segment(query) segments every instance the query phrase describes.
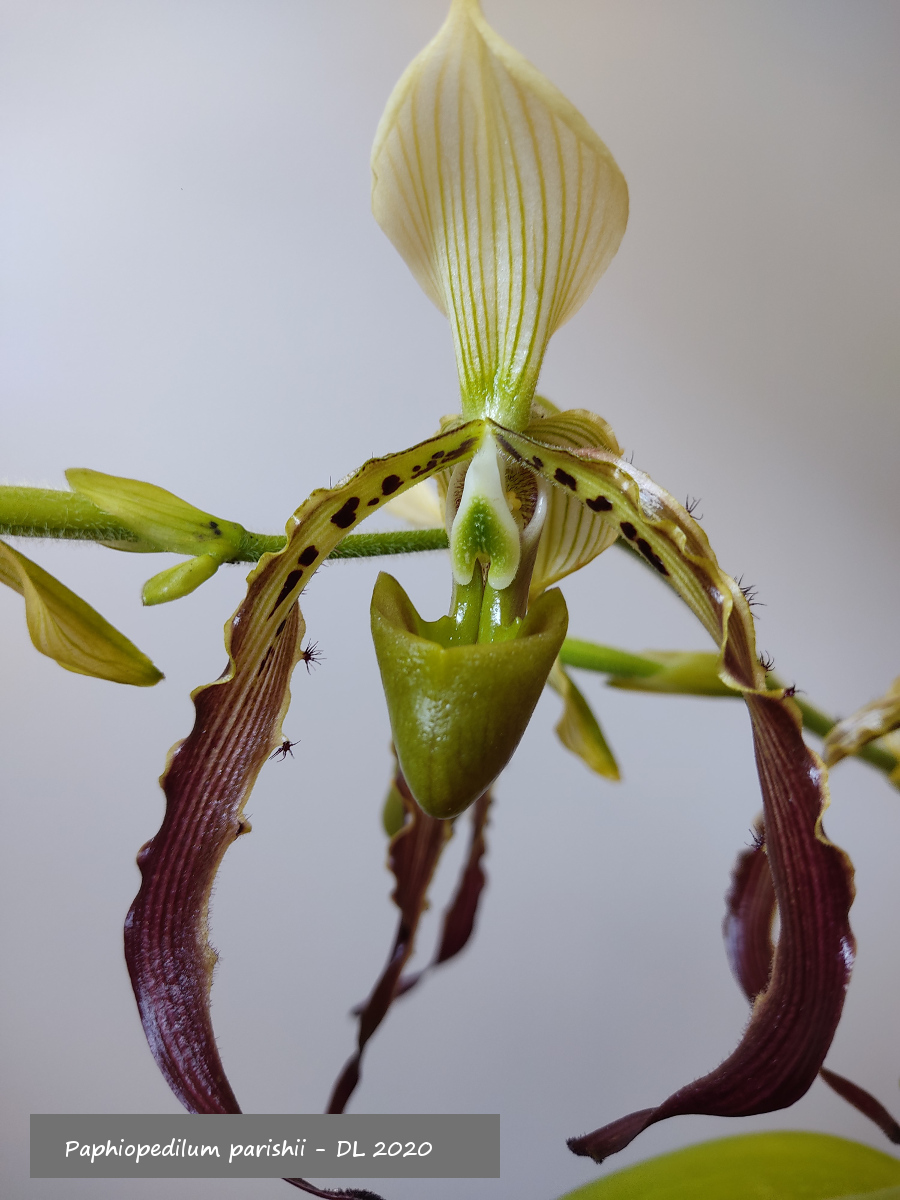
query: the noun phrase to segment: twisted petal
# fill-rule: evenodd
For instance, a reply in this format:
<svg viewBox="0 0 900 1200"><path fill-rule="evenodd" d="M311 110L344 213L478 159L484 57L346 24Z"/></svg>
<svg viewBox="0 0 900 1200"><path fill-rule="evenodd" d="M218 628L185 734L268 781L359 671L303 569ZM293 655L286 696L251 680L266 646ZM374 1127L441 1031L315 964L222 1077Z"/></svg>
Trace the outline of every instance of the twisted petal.
<svg viewBox="0 0 900 1200"><path fill-rule="evenodd" d="M219 1058L210 1021L209 996L215 956L207 941L207 910L213 881L224 853L236 838L250 829L240 815L262 765L281 742L281 723L288 706L290 674L300 655L304 625L295 601L319 565L350 529L394 494L476 450L483 429L474 423L387 458L371 461L337 488L315 492L288 522L286 547L278 555L266 555L249 577L248 593L226 630L227 666L222 678L194 693L196 720L189 738L173 750L163 781L167 807L160 832L139 853L142 886L126 921L125 948L130 975L150 1047L173 1092L189 1111L204 1113L239 1112Z"/></svg>
<svg viewBox="0 0 900 1200"><path fill-rule="evenodd" d="M756 844L739 855L732 877L732 885L726 900L727 907L723 930L730 967L744 993L751 1002L769 986L775 949L772 938L772 930L777 908L774 886L764 845L764 826L760 820L756 827ZM893 1143L900 1143L900 1125L877 1099L867 1091L843 1076L823 1067L818 1074L839 1095L878 1126Z"/></svg>
<svg viewBox="0 0 900 1200"><path fill-rule="evenodd" d="M553 332L581 306L617 250L627 222L627 184L606 147L572 105L545 78L487 25L476 0L454 0L445 25L405 72L391 96L377 131L372 154L373 212L427 294L450 319L456 348L464 415L488 415L514 428L525 428L545 346Z"/></svg>
<svg viewBox="0 0 900 1200"><path fill-rule="evenodd" d="M142 652L89 605L38 565L5 543L0 542L0 581L24 597L29 634L35 648L71 672L136 686L153 686L164 676Z"/></svg>
<svg viewBox="0 0 900 1200"><path fill-rule="evenodd" d="M494 436L516 462L530 467L595 511L605 512L636 551L679 593L719 645L718 673L722 682L744 694L750 714L765 814L768 855L782 925L769 985L756 1001L750 1022L735 1052L714 1071L683 1088L657 1106L638 1111L568 1143L573 1151L600 1161L628 1145L644 1128L670 1116L691 1113L736 1116L765 1112L790 1105L806 1092L820 1069L840 1017L855 951L847 917L853 895L852 871L846 856L825 838L820 819L829 799L825 764L803 743L799 710L781 691L766 692L765 671L757 660L752 616L738 585L719 568L705 535L686 510L641 472L608 451L548 449L521 435L504 431Z"/></svg>
<svg viewBox="0 0 900 1200"><path fill-rule="evenodd" d="M397 882L392 897L400 913L397 931L387 962L367 1001L358 1010L359 1022L356 1049L346 1064L334 1086L327 1109L328 1113L342 1113L359 1082L363 1055L366 1044L383 1021L397 994L401 974L412 953L420 919L427 905L427 893L443 850L453 831L453 823L429 816L416 804L398 767L394 785L402 798L405 811L404 823L391 839L388 860Z"/></svg>

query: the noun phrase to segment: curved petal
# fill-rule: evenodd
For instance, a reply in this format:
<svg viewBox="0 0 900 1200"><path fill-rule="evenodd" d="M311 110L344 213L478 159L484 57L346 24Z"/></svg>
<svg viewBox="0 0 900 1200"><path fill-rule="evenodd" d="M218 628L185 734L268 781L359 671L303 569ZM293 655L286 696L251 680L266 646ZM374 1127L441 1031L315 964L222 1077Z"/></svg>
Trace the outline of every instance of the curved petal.
<svg viewBox="0 0 900 1200"><path fill-rule="evenodd" d="M530 590L532 599L561 579L586 565L615 542L618 536L618 528L602 515L591 511L561 488L553 488L548 499L547 512L535 562ZM606 421L587 410L576 409L556 413L530 423L527 433L543 445L568 447L572 449L601 448L619 456L622 452L614 433Z"/></svg>
<svg viewBox="0 0 900 1200"><path fill-rule="evenodd" d="M627 185L607 148L564 96L488 26L476 0L454 0L443 28L410 65L394 89L378 128L372 153L373 212L429 297L450 319L456 348L464 415L491 416L515 428L525 427L544 351L551 334L581 306L617 250L627 222Z"/></svg>
<svg viewBox="0 0 900 1200"><path fill-rule="evenodd" d="M723 930L729 962L734 975L748 999L752 1001L768 987L775 949L772 937L772 930L777 907L773 881L764 845L764 825L758 820L755 829L756 844L739 855L732 877L732 885L726 900L727 907ZM823 1066L818 1074L839 1095L879 1127L892 1143L900 1143L900 1125L877 1099L860 1086Z"/></svg>
<svg viewBox="0 0 900 1200"><path fill-rule="evenodd" d="M288 522L286 547L279 554L265 555L249 578L248 593L225 632L229 661L221 679L193 693L197 716L190 736L172 751L162 782L166 795L166 811L160 832L142 848L139 859L143 883L126 921L125 952L133 987L150 1047L172 1090L189 1111L214 1114L240 1111L220 1062L210 1020L209 995L215 956L207 941L207 910L214 877L227 847L248 828L240 816L260 769L270 754L282 744L281 723L288 706L290 673L301 655L302 618L295 602L314 572L350 529L389 497L476 450L484 427L473 423L394 455L369 462L339 487L314 492Z"/></svg>
<svg viewBox="0 0 900 1200"><path fill-rule="evenodd" d="M719 568L705 535L687 511L648 477L613 454L599 450L567 451L544 447L519 434L503 431L494 437L516 462L527 465L592 509L606 513L630 544L683 598L719 645L719 678L743 694L750 712L768 836L768 853L781 920L781 931L768 988L757 999L750 1022L736 1051L714 1071L683 1088L657 1106L636 1112L569 1143L571 1150L599 1161L629 1144L645 1127L670 1116L691 1113L737 1116L770 1111L792 1104L806 1092L821 1066L839 1020L855 951L847 917L853 895L852 870L846 856L825 838L820 820L829 800L825 764L803 743L799 710L781 691L767 692L765 671L757 659L751 611L737 584Z"/></svg>
<svg viewBox="0 0 900 1200"><path fill-rule="evenodd" d="M31 560L5 543L0 542L0 581L19 593L25 601L27 626L34 647L69 671L134 686L153 686L164 676L140 650L83 600Z"/></svg>
<svg viewBox="0 0 900 1200"><path fill-rule="evenodd" d="M649 1125L675 1115L694 1114L745 1116L787 1107L803 1096L817 1076L838 1024L854 955L854 945L846 915L852 900L851 870L845 856L821 833L821 812L828 799L824 765L802 741L799 716L787 700L747 695L769 834L768 851L782 923L768 987L756 1000L751 1019L736 1050L718 1068L673 1094L659 1106L636 1112L568 1143L573 1151L600 1161L624 1148Z"/></svg>

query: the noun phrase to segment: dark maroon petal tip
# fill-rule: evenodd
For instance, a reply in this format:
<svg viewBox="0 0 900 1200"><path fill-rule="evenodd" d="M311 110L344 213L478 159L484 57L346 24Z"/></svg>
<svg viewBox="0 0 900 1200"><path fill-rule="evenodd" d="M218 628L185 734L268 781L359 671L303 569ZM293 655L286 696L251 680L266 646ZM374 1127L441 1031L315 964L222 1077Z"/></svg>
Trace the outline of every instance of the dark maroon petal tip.
<svg viewBox="0 0 900 1200"><path fill-rule="evenodd" d="M712 1072L679 1090L657 1107L634 1113L569 1143L575 1153L591 1155L597 1162L623 1148L647 1126L671 1116L693 1114L740 1116L764 1113L789 1106L807 1092L822 1065L840 1017L855 951L847 916L853 896L852 875L847 857L827 840L821 830L821 814L827 802L826 772L820 760L803 742L798 714L791 702L775 697L747 694L765 810L767 860L781 917L781 930L766 988L758 995L745 1034L733 1054ZM738 976L752 993L767 972L761 948L759 920L755 942L733 928L732 948ZM772 917L763 888L757 915L765 918L766 937ZM733 923L739 899L732 892L730 917ZM758 860L746 860L743 865L748 877Z"/></svg>
<svg viewBox="0 0 900 1200"><path fill-rule="evenodd" d="M327 1200L383 1200L382 1196L365 1189L321 1189L303 1179L286 1177L283 1181L311 1195Z"/></svg>

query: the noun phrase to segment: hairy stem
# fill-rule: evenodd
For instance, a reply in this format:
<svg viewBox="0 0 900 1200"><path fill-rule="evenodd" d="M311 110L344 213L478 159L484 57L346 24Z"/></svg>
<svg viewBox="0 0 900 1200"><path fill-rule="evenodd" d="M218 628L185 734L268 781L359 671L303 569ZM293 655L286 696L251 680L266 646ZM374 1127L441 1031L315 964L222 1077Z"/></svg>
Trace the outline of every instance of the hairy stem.
<svg viewBox="0 0 900 1200"><path fill-rule="evenodd" d="M55 538L122 543L140 541L132 531L76 492L28 487L0 486L0 536ZM332 553L332 558L352 558L406 553L447 548L448 541L443 529L403 530L378 533L348 535ZM267 535L244 531L238 551L230 562L256 562L264 553L281 551L286 543L284 535Z"/></svg>

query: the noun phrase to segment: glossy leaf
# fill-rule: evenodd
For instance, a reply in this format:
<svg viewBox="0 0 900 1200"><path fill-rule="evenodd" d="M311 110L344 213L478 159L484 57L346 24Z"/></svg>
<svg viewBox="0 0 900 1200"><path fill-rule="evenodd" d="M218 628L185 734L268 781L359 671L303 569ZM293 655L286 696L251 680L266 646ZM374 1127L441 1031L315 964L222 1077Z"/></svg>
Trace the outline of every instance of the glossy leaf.
<svg viewBox="0 0 900 1200"><path fill-rule="evenodd" d="M208 943L207 911L214 878L225 851L246 829L241 814L259 771L282 741L281 724L288 705L290 675L301 654L302 621L295 601L317 568L353 526L379 507L386 498L475 451L481 435L481 424L473 423L394 455L371 461L335 489L315 491L288 522L286 547L278 554L266 555L249 577L248 593L226 629L227 667L220 679L194 693L196 720L189 738L174 749L162 781L167 800L162 829L139 853L142 884L126 923L126 959L149 1045L173 1092L190 1112L209 1113L240 1111L221 1064L211 1025L209 998L215 955Z"/></svg>
<svg viewBox="0 0 900 1200"><path fill-rule="evenodd" d="M762 1196L774 1200L837 1200L862 1195L881 1200L900 1195L900 1161L861 1144L823 1134L800 1132L753 1133L704 1143L666 1154L614 1173L567 1194L561 1200L724 1200L761 1200Z"/></svg>
<svg viewBox="0 0 900 1200"><path fill-rule="evenodd" d="M447 20L435 38L409 66L392 93L377 132L372 153L373 212L427 294L450 319L456 347L464 416L491 416L515 428L525 427L544 351L551 334L581 306L617 250L627 222L627 186L608 149L567 99L486 24L476 0L454 0Z"/></svg>
<svg viewBox="0 0 900 1200"><path fill-rule="evenodd" d="M134 686L153 686L164 676L142 652L89 605L35 563L5 543L0 542L0 581L19 593L25 601L27 627L34 647L69 671Z"/></svg>
<svg viewBox="0 0 900 1200"><path fill-rule="evenodd" d="M618 765L590 706L571 678L557 661L551 671L548 682L561 698L564 706L562 716L554 729L563 745L582 760L588 768L605 778L617 781L621 778Z"/></svg>

